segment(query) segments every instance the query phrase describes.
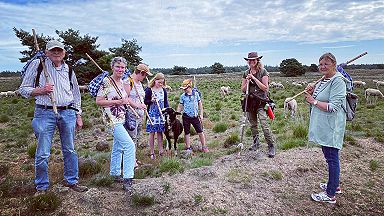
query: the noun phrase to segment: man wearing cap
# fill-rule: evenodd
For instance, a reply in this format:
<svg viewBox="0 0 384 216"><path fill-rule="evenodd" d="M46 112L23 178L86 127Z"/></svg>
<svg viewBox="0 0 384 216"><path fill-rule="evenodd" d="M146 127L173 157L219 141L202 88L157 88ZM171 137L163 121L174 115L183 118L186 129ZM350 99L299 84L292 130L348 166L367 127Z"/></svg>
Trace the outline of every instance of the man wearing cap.
<svg viewBox="0 0 384 216"><path fill-rule="evenodd" d="M144 64L140 64L135 67L134 73L129 77L131 78L133 82L133 86L130 85L129 80L124 81L129 87L125 89L128 95L132 100L132 106L136 108L136 112L141 117L137 119L136 124L136 128L133 130L128 130L128 132L135 144L138 145L140 135L141 131L144 112L146 109L146 105L142 102L144 102L145 92L142 83L144 79L145 79L147 75L152 76L152 72L151 74L148 66Z"/></svg>
<svg viewBox="0 0 384 216"><path fill-rule="evenodd" d="M247 113L248 119L251 125L251 131L253 138L253 143L249 150L258 150L260 146L259 140L258 123L259 119L264 135L265 139L268 145L268 157L275 157L275 141L272 133L269 127L267 120L267 116L265 108L266 102L262 100L267 99L269 87L268 83L269 81L269 75L267 71L263 66L260 60L263 57L258 55L257 51L248 53L248 57L244 58L248 62L249 69L244 72L242 82L241 88L242 92L246 93L248 87L249 95L247 99L247 106L245 110Z"/></svg>
<svg viewBox="0 0 384 216"><path fill-rule="evenodd" d="M74 73L70 73L68 65L63 61L65 54L64 46L60 41L52 40L47 43L45 53L44 62L40 62L40 59L33 60L30 64L27 69L19 90L22 96L26 98L35 97L35 110L32 125L37 141L37 145L35 159L35 180L37 195L46 192L49 187L48 164L53 136L57 126L60 135L64 166L64 176L63 185L79 192L87 191L87 188L78 184L78 157L74 147L75 128L81 128L83 124L81 116L81 97L77 80ZM53 109L54 105L49 97L50 93L55 100L57 109L57 115ZM42 64L44 64L48 74L48 80L45 78Z"/></svg>
<svg viewBox="0 0 384 216"><path fill-rule="evenodd" d="M182 119L185 137L185 141L186 147L188 151L192 151L190 144L190 127L192 123L192 125L199 136L200 141L202 145L202 152L209 152L209 150L205 143L205 138L202 127L203 113L203 107L201 99L199 95L196 91L192 91L192 79L188 79L184 80L180 89L184 89L184 93L180 97L180 102L177 108L177 112L181 112L182 109L183 111ZM200 109L200 115L198 114Z"/></svg>

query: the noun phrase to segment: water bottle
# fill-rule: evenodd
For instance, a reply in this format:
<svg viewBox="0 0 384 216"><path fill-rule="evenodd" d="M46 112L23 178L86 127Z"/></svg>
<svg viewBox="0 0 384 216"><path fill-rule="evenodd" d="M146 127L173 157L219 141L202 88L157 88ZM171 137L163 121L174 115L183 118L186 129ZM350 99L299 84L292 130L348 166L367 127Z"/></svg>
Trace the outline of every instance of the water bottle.
<svg viewBox="0 0 384 216"><path fill-rule="evenodd" d="M266 107L268 117L272 120L276 117L275 116L271 107L267 102Z"/></svg>

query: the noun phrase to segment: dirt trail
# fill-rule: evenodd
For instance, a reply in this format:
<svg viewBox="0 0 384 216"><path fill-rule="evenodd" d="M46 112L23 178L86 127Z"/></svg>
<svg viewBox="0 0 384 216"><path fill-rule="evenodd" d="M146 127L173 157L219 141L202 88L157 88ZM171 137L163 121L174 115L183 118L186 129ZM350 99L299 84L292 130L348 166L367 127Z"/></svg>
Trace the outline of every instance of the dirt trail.
<svg viewBox="0 0 384 216"><path fill-rule="evenodd" d="M135 193L145 196L153 196L156 200L154 205L147 207L134 207L130 198L125 195L117 184L112 188L91 188L87 193L78 193L70 191L62 194L63 204L54 214L79 215L225 215L323 215L333 213L340 215L362 214L375 215L384 215L384 201L383 194L384 182L383 175L384 152L381 151L383 143L374 142L372 138L358 139L356 146L348 145L341 152L341 186L343 190L343 194L337 196L337 205L311 202L310 193L319 191L318 184L326 180L327 176L326 164L320 148L303 148L279 152L275 158L271 159L265 156L265 149L258 153L245 151L241 155L233 154L217 159L212 166L188 170L183 173L159 178L136 180L134 185ZM374 173L370 169L370 160L378 161L379 167ZM170 187L166 191L167 182Z"/></svg>

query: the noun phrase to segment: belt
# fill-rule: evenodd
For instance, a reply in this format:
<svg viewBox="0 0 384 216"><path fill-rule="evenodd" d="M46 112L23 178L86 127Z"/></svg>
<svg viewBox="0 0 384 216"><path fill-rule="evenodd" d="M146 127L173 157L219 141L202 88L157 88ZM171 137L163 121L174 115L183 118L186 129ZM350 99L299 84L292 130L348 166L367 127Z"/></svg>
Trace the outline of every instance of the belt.
<svg viewBox="0 0 384 216"><path fill-rule="evenodd" d="M57 109L60 110L73 109L71 110L79 111L79 110L73 107L72 108L72 104L70 104L66 106L57 106ZM44 105L36 104L37 109L38 108L45 109L53 109L53 106Z"/></svg>

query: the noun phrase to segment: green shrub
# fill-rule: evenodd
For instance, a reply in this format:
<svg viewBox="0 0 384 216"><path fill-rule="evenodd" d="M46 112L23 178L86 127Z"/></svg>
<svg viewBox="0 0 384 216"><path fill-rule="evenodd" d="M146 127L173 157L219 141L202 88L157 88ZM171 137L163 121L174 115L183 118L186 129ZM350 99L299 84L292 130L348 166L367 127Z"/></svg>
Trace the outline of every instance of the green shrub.
<svg viewBox="0 0 384 216"><path fill-rule="evenodd" d="M281 172L277 170L273 170L272 172L271 170L271 178L275 180L282 180L283 178L283 174Z"/></svg>
<svg viewBox="0 0 384 216"><path fill-rule="evenodd" d="M217 111L221 111L222 107L222 105L221 101L219 101L215 103L215 110Z"/></svg>
<svg viewBox="0 0 384 216"><path fill-rule="evenodd" d="M282 142L280 146L279 144L279 148L283 150L286 150L299 147L306 146L307 140L301 139L290 138L282 140Z"/></svg>
<svg viewBox="0 0 384 216"><path fill-rule="evenodd" d="M135 193L135 194L132 195L132 201L133 205L137 207L140 206L150 206L154 204L155 204L155 200L154 196L152 196L140 195Z"/></svg>
<svg viewBox="0 0 384 216"><path fill-rule="evenodd" d="M10 121L10 119L8 115L3 114L1 115L0 116L0 123L5 123L9 121Z"/></svg>
<svg viewBox="0 0 384 216"><path fill-rule="evenodd" d="M210 158L198 158L194 157L191 162L191 168L196 168L204 166L211 166L213 162L214 161Z"/></svg>
<svg viewBox="0 0 384 216"><path fill-rule="evenodd" d="M170 192L171 188L171 186L169 182L164 182L166 183L162 184L162 188L164 193L166 193Z"/></svg>
<svg viewBox="0 0 384 216"><path fill-rule="evenodd" d="M111 176L96 176L91 182L91 184L99 187L107 187L111 186L114 182L114 178Z"/></svg>
<svg viewBox="0 0 384 216"><path fill-rule="evenodd" d="M236 144L239 143L240 139L239 140L239 135L236 133L232 133L224 142L224 148L228 148L231 147L231 146Z"/></svg>
<svg viewBox="0 0 384 216"><path fill-rule="evenodd" d="M31 197L29 201L29 208L30 212L37 212L42 211L49 212L53 211L57 209L61 203L61 201L59 197L53 193L47 193L35 197Z"/></svg>
<svg viewBox="0 0 384 216"><path fill-rule="evenodd" d="M370 163L370 165L369 166L371 171L374 172L378 170L379 166L379 161L375 160L371 160Z"/></svg>
<svg viewBox="0 0 384 216"><path fill-rule="evenodd" d="M27 154L28 154L30 158L35 158L35 156L37 145L36 141L35 141L27 147Z"/></svg>
<svg viewBox="0 0 384 216"><path fill-rule="evenodd" d="M204 199L202 195L198 194L199 195L195 195L194 198L194 204L197 205L198 205L203 202Z"/></svg>
<svg viewBox="0 0 384 216"><path fill-rule="evenodd" d="M179 172L183 172L184 170L184 168L182 164L179 159L174 158L166 159L166 158L162 160L159 166L159 169L160 173L164 173L167 172L171 174L171 175L175 174Z"/></svg>
<svg viewBox="0 0 384 216"><path fill-rule="evenodd" d="M87 160L80 166L79 167L79 174L81 177L90 176L96 174L100 172L102 168L102 165L93 160Z"/></svg>
<svg viewBox="0 0 384 216"><path fill-rule="evenodd" d="M212 130L217 133L224 132L226 131L228 126L227 125L226 123L221 122L219 123L218 123L214 126Z"/></svg>
<svg viewBox="0 0 384 216"><path fill-rule="evenodd" d="M232 114L231 114L230 118L231 120L235 120L238 121L239 119L238 115Z"/></svg>
<svg viewBox="0 0 384 216"><path fill-rule="evenodd" d="M305 126L301 124L297 125L293 128L293 134L295 138L306 138L308 134L308 128Z"/></svg>

